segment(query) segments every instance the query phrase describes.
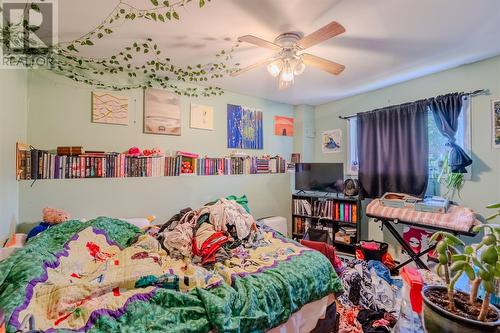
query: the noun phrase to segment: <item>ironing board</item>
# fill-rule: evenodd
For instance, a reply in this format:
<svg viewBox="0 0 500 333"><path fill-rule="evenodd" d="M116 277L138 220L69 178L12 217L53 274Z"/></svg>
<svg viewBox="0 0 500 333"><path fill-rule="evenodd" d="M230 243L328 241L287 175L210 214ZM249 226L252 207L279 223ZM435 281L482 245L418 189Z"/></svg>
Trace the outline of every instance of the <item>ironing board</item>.
<svg viewBox="0 0 500 333"><path fill-rule="evenodd" d="M454 205L450 206L448 212L444 214L440 213L422 212L416 211L411 208L396 208L384 206L379 199L375 199L367 206L366 215L369 217L382 222L382 227L386 228L408 254L411 257L397 266L393 270L398 270L413 261L419 268L428 269L430 268L422 261L421 257L434 249L436 244L431 245L426 249L417 253L410 246L403 238L393 225L397 224L420 227L437 231L443 231L451 233L457 236L467 236L471 237L477 235L472 230L475 225L479 224L472 209Z"/></svg>

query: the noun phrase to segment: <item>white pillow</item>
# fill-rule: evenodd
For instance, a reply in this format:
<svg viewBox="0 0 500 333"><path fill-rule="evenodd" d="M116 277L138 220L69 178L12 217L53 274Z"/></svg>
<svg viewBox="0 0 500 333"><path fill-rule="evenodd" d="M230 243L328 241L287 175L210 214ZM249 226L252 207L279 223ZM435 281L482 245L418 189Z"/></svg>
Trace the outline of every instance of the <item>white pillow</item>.
<svg viewBox="0 0 500 333"><path fill-rule="evenodd" d="M141 229L144 229L152 225L152 223L155 219L155 217L153 216L149 216L146 218L117 218L123 221L127 222Z"/></svg>

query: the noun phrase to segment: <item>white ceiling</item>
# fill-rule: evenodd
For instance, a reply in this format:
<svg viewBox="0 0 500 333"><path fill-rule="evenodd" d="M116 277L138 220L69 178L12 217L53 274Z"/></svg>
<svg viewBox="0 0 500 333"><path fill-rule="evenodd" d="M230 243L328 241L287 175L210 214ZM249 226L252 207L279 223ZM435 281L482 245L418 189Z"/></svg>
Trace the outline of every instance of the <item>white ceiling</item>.
<svg viewBox="0 0 500 333"><path fill-rule="evenodd" d="M334 76L310 67L297 79L293 87L284 91L278 90L276 79L272 78L263 67L236 77L230 77L208 82L228 90L291 104L308 104L315 105L393 84L500 54L500 0L211 0L203 9L198 8L197 0L193 1L180 11L181 21L164 23L150 21L136 21L114 28L114 32L109 39L102 39L91 48L93 57L109 55L136 40L149 37L159 42L164 54L168 54L177 65L184 65L211 62L218 50L231 47L239 35L251 34L271 41L280 33L288 31L301 31L307 34L334 20L346 27L346 33L311 48L307 52L344 64L347 69L339 76ZM59 40L63 41L75 38L92 29L115 7L119 0L59 0ZM242 44L235 53L235 57L244 67L272 54L268 50ZM151 4L149 0L127 0L138 8L150 8Z"/></svg>

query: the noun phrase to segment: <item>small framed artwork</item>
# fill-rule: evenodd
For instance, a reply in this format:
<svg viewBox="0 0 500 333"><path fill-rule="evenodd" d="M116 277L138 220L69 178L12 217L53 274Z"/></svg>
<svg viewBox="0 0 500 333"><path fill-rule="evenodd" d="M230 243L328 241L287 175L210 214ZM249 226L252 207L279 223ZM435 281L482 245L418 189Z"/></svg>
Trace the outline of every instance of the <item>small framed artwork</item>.
<svg viewBox="0 0 500 333"><path fill-rule="evenodd" d="M128 96L116 94L112 92L102 91L94 91L91 93L92 115L91 120L93 123L97 123L121 125L129 125L129 98Z"/></svg>
<svg viewBox="0 0 500 333"><path fill-rule="evenodd" d="M341 152L342 142L342 133L341 129L333 129L335 130L324 131L322 134L322 152L325 153L337 153Z"/></svg>
<svg viewBox="0 0 500 333"><path fill-rule="evenodd" d="M294 118L290 117L280 116L275 116L274 119L274 134L278 136L293 136L294 134Z"/></svg>
<svg viewBox="0 0 500 333"><path fill-rule="evenodd" d="M213 130L213 115L214 111L211 106L200 105L191 103L190 118L190 127L196 129Z"/></svg>
<svg viewBox="0 0 500 333"><path fill-rule="evenodd" d="M492 127L493 147L496 148L500 148L500 99L496 99L498 100L492 100Z"/></svg>
<svg viewBox="0 0 500 333"><path fill-rule="evenodd" d="M150 88L144 90L144 133L153 134L173 135L180 136L181 134L181 119L180 96L171 92L159 89Z"/></svg>

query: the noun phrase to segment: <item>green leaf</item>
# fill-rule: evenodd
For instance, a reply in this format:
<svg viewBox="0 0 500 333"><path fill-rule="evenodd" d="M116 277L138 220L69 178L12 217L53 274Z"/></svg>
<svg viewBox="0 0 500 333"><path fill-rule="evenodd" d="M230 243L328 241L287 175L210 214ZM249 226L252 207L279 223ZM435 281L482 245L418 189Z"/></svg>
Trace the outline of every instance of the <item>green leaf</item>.
<svg viewBox="0 0 500 333"><path fill-rule="evenodd" d="M500 213L496 213L492 215L491 215L485 219L488 221L495 219L497 216L500 216Z"/></svg>
<svg viewBox="0 0 500 333"><path fill-rule="evenodd" d="M94 43L89 39L88 39L85 41L86 45L94 45Z"/></svg>
<svg viewBox="0 0 500 333"><path fill-rule="evenodd" d="M164 6L169 7L170 6L169 1L163 1Z"/></svg>
<svg viewBox="0 0 500 333"><path fill-rule="evenodd" d="M98 33L97 36L100 40L104 35L102 33Z"/></svg>
<svg viewBox="0 0 500 333"><path fill-rule="evenodd" d="M464 261L458 261L456 262L455 262L450 266L450 270L453 272L457 272L463 270L464 267L467 263Z"/></svg>
<svg viewBox="0 0 500 333"><path fill-rule="evenodd" d="M165 22L165 19L163 15L161 13L160 15L159 13L158 18L161 22Z"/></svg>
<svg viewBox="0 0 500 333"><path fill-rule="evenodd" d="M205 0L199 0L199 6L200 8L204 6L205 4Z"/></svg>
<svg viewBox="0 0 500 333"><path fill-rule="evenodd" d="M482 283L485 289L488 293L494 293L495 291L495 283L492 282L494 281L483 281Z"/></svg>
<svg viewBox="0 0 500 333"><path fill-rule="evenodd" d="M173 18L176 18L174 19L179 20L179 16L177 12L175 10L172 14Z"/></svg>
<svg viewBox="0 0 500 333"><path fill-rule="evenodd" d="M31 9L32 9L37 12L40 12L40 9L38 5L34 3L31 3L31 7L30 5Z"/></svg>
<svg viewBox="0 0 500 333"><path fill-rule="evenodd" d="M166 12L165 16L166 16L168 20L171 20L171 12Z"/></svg>
<svg viewBox="0 0 500 333"><path fill-rule="evenodd" d="M475 279L475 273L473 269L470 265L465 265L464 267L464 271L466 274L469 280L471 280L471 281Z"/></svg>
<svg viewBox="0 0 500 333"><path fill-rule="evenodd" d="M159 2L158 4L158 0L150 0L151 2L154 6L158 6Z"/></svg>
<svg viewBox="0 0 500 333"><path fill-rule="evenodd" d="M452 261L456 262L460 261L464 261L468 258L465 255L461 254L456 254L451 256Z"/></svg>
<svg viewBox="0 0 500 333"><path fill-rule="evenodd" d="M445 239L446 243L447 243L450 245L456 246L463 245L461 246L465 245L464 242L457 237L453 235L449 234L446 234Z"/></svg>
<svg viewBox="0 0 500 333"><path fill-rule="evenodd" d="M500 210L500 203L495 203L497 204L491 204L487 206L485 207L489 209L494 209L499 208Z"/></svg>
<svg viewBox="0 0 500 333"><path fill-rule="evenodd" d="M153 20L157 21L157 17L156 13L151 13L151 18L152 16Z"/></svg>

